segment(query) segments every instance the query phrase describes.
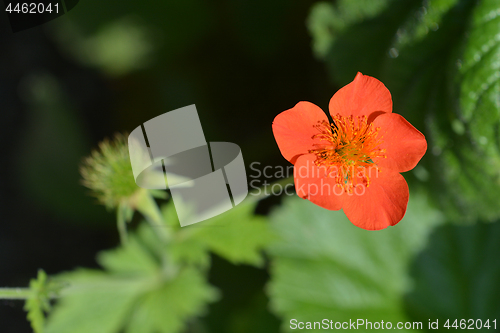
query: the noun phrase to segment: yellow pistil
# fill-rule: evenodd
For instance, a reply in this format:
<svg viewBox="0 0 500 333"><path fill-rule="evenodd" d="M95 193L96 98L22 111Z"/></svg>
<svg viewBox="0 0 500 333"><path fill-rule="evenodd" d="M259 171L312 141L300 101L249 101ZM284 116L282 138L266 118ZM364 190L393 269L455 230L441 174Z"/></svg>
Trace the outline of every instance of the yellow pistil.
<svg viewBox="0 0 500 333"><path fill-rule="evenodd" d="M313 139L319 139L322 143L314 145L315 149L309 150L309 153L315 154L317 158L314 163L319 167L325 167L329 177L334 177L338 185L342 186L345 191L351 194L356 184L364 184L368 187L370 183L370 178L372 169L366 170L373 167L378 173L378 168L372 159L381 157L385 158L385 149L379 149L378 147L383 141L378 136L380 128L375 128L372 123L368 123L367 116L346 117L338 114L333 117L334 123L330 124L326 121L320 122L315 126L320 133L314 135Z"/></svg>

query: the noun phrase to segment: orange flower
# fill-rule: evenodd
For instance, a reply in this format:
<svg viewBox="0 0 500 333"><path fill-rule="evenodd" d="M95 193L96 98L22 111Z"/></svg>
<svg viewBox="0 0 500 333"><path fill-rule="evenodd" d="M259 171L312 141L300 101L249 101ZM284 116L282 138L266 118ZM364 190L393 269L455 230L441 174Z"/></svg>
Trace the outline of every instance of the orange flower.
<svg viewBox="0 0 500 333"><path fill-rule="evenodd" d="M413 169L425 153L427 148L425 137L400 115L392 113L392 100L389 90L378 79L358 73L353 81L334 94L329 104L329 109L333 122L329 121L325 113L317 106L308 102L300 102L294 107L277 115L273 123L273 132L282 155L294 165L294 176L296 191L299 196L327 209L338 210L342 208L351 222L359 227L370 230L379 230L396 224L404 217L409 197L408 185L401 173Z"/></svg>

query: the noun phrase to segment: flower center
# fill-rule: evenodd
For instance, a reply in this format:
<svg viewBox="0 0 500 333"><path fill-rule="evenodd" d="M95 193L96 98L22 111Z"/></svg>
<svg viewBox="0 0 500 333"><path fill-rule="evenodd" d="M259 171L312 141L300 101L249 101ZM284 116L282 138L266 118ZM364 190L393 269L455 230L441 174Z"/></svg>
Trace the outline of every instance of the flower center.
<svg viewBox="0 0 500 333"><path fill-rule="evenodd" d="M321 121L315 126L319 132L313 138L323 142L313 145L316 147L308 152L316 155L315 165L326 168L327 176L335 178L337 184L343 187L348 193L352 193L354 187L359 184L363 184L368 187L370 183L370 178L372 175L372 171L379 172L378 168L373 159L377 157L381 157L386 158L384 149L377 148L383 141L378 136L379 128L375 128L372 123L368 124L367 116L346 117L338 114L333 117L334 123L330 124L326 121Z"/></svg>

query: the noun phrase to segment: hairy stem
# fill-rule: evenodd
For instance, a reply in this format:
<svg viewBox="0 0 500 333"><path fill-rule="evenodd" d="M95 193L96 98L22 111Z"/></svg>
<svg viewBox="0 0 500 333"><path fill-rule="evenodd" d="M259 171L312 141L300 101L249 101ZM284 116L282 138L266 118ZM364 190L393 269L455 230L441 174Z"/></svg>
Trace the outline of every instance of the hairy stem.
<svg viewBox="0 0 500 333"><path fill-rule="evenodd" d="M33 291L29 288L0 288L0 299L24 300L29 298L33 296Z"/></svg>

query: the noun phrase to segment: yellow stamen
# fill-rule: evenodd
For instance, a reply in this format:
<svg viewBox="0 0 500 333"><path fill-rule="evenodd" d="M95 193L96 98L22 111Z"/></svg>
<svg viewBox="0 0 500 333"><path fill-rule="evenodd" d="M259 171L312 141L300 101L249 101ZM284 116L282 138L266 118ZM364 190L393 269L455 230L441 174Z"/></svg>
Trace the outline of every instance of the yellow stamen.
<svg viewBox="0 0 500 333"><path fill-rule="evenodd" d="M308 151L316 155L315 164L320 167L326 167L329 177L334 177L338 185L342 186L345 191L351 194L355 186L361 183L368 187L370 183L370 179L369 175L373 168L379 173L379 169L372 159L377 158L386 158L385 154L385 149L379 149L378 146L383 142L381 137L378 136L380 128L375 128L372 123L368 123L367 116L346 117L338 114L333 117L334 123L330 124L326 121L320 122L315 126L319 133L312 138L323 142L315 145L315 149Z"/></svg>

